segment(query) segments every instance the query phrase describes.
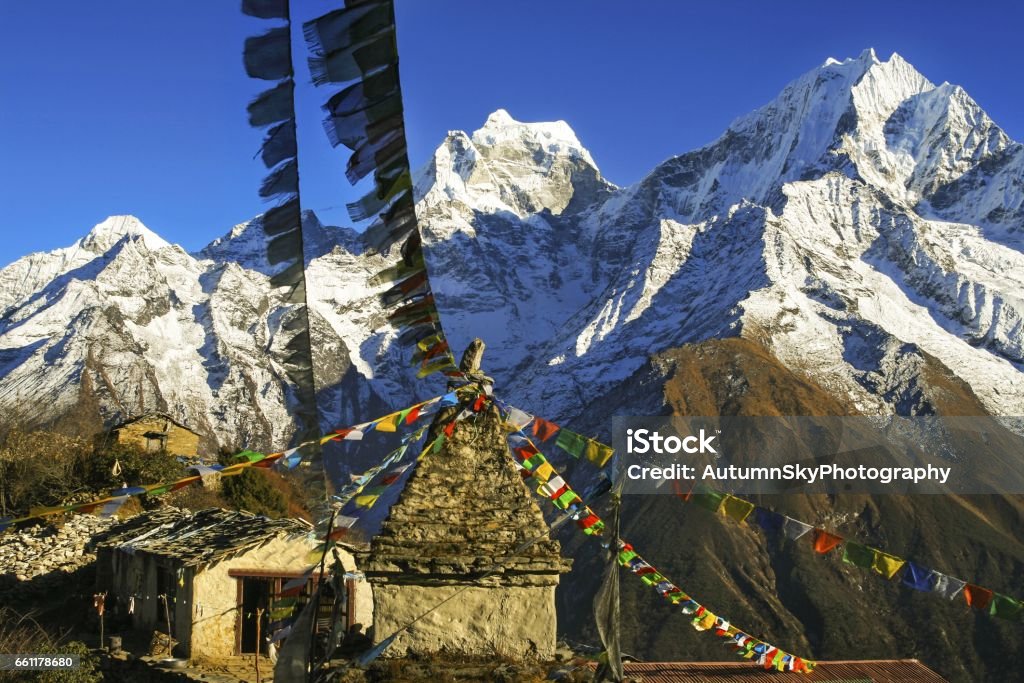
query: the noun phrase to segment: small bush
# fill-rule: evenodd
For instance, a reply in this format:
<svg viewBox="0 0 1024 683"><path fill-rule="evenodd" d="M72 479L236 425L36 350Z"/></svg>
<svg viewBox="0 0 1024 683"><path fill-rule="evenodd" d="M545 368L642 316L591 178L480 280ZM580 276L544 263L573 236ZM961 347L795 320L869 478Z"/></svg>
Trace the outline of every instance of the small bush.
<svg viewBox="0 0 1024 683"><path fill-rule="evenodd" d="M69 670L0 672L0 683L100 683L103 679L96 656L92 654L86 645L78 641L62 642L48 633L29 615L24 615L5 607L0 607L0 652L7 653L42 654L58 655L69 654L80 655L80 665L77 669Z"/></svg>

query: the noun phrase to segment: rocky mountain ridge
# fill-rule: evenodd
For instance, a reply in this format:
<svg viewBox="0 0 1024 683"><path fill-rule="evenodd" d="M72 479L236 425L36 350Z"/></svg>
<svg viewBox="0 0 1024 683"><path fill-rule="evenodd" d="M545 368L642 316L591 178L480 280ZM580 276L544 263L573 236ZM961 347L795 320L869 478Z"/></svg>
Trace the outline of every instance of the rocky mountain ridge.
<svg viewBox="0 0 1024 683"><path fill-rule="evenodd" d="M507 399L557 420L572 421L590 409L594 398L628 379L656 352L719 337L754 338L789 368L796 369L863 413L909 413L934 411L917 382L928 357L971 388L987 412L1009 415L1024 413L1024 262L1021 214L1024 152L958 86L934 85L898 55L882 62L870 49L855 59L831 60L790 83L774 101L734 122L716 142L665 161L635 185L620 188L608 183L567 123L520 123L500 109L475 133L451 132L417 176L418 210L443 321L456 350L483 331L489 346L487 365ZM287 443L291 429L277 330L284 303L267 285L273 269L264 257L259 218L242 224L192 255L158 237L132 217L110 217L70 248L24 257L0 271L0 407L34 417L72 409L85 383L111 417L157 409L171 412L224 445L270 447ZM324 426L360 419L441 387L415 381L367 281L387 260L365 252L355 231L326 227L306 213L305 232L316 364Z"/></svg>

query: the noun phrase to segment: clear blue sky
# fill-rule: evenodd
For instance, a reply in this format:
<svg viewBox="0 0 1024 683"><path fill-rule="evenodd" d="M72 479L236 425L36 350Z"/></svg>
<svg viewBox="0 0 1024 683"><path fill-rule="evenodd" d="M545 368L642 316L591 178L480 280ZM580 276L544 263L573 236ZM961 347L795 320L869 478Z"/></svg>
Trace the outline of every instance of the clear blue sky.
<svg viewBox="0 0 1024 683"><path fill-rule="evenodd" d="M620 184L633 183L663 159L699 146L717 137L732 119L770 100L785 83L831 56L842 59L872 45L883 59L896 50L934 82L960 83L1014 139L1024 140L1024 60L1020 32L1024 19L1022 4L1006 2L796 1L705 1L517 0L511 3L470 0L397 0L400 48L412 161L419 167L449 129L475 130L495 108L506 108L517 120L567 120L610 180ZM109 214L132 213L165 238L194 249L265 209L256 192L264 170L254 158L261 134L246 127L245 104L263 85L244 76L240 55L243 39L271 24L240 15L238 0L177 0L173 3L130 0L1 0L0 5L0 185L0 265L27 253L68 245ZM329 93L304 89L300 122L304 201L328 222L346 225L343 203L355 196L343 176L345 155L328 147L320 125L319 105ZM310 17L341 4L319 0L292 0L300 12Z"/></svg>

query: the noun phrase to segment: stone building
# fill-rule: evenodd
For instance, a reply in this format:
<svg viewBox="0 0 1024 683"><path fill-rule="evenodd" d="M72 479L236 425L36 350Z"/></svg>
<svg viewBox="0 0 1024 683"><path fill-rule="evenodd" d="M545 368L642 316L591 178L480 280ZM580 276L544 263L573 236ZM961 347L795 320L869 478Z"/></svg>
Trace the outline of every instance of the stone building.
<svg viewBox="0 0 1024 683"><path fill-rule="evenodd" d="M423 455L378 535L372 539L364 571L374 590L374 640L377 644L442 601L449 600L401 633L388 650L389 657L446 650L466 654L550 658L556 647L555 591L561 573L568 571L570 562L561 558L559 542L545 538L517 554L516 549L548 531L542 512L511 461L499 417L495 411L486 411L475 418L461 421L441 452Z"/></svg>
<svg viewBox="0 0 1024 683"><path fill-rule="evenodd" d="M126 420L110 429L110 437L113 442L135 445L149 452L165 452L172 455L194 456L198 454L200 445L200 435L166 414L156 412L152 412Z"/></svg>
<svg viewBox="0 0 1024 683"><path fill-rule="evenodd" d="M160 595L167 595L172 636L179 644L176 654L190 658L214 659L266 650L266 640L256 638L257 608L267 609L285 582L302 576L310 564L308 554L315 545L308 522L292 519L270 519L248 513L214 508L193 513L173 508L166 508L136 516L112 527L94 541L97 557L97 586L107 592L108 618L126 617L135 629L166 632L167 615ZM345 630L359 624L367 627L372 619L372 599L369 586L364 582L347 581ZM355 571L356 566L350 549L338 548L345 571ZM259 628L266 635L271 618L264 612ZM312 592L315 575L304 589L299 603Z"/></svg>

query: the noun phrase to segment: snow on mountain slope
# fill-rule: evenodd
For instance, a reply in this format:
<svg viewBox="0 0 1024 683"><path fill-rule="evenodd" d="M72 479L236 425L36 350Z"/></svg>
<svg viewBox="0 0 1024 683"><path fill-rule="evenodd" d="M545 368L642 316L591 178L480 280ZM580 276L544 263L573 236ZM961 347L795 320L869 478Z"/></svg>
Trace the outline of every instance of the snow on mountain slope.
<svg viewBox="0 0 1024 683"><path fill-rule="evenodd" d="M417 176L418 210L443 323L457 351L478 334L488 341L486 366L508 399L555 419L572 420L594 399L625 381L659 351L718 337L742 336L757 340L788 366L866 412L928 412L917 380L927 357L936 359L971 387L988 410L1001 414L1024 414L1024 242L1024 154L959 86L934 85L896 54L884 62L869 49L855 59L831 60L795 80L773 101L736 121L709 146L669 159L632 187L608 184L567 123L520 123L500 109L475 133L451 132ZM113 217L70 248L26 257L0 271L0 406L71 407L83 372L91 373L111 414L161 407L212 431L222 443L264 445L286 441L290 428L275 331L283 306L270 290L258 219L242 224L194 255L168 244L129 217ZM441 380L416 381L366 279L387 264L385 256L366 254L353 230L323 227L309 214L305 222L310 302L323 423L334 425L441 390Z"/></svg>
<svg viewBox="0 0 1024 683"><path fill-rule="evenodd" d="M84 265L108 251L124 236L140 237L153 251L170 245L147 228L133 216L112 216L97 225L83 238L70 247L46 253L37 253L21 258L0 271L0 312L24 296L33 294L54 278Z"/></svg>

